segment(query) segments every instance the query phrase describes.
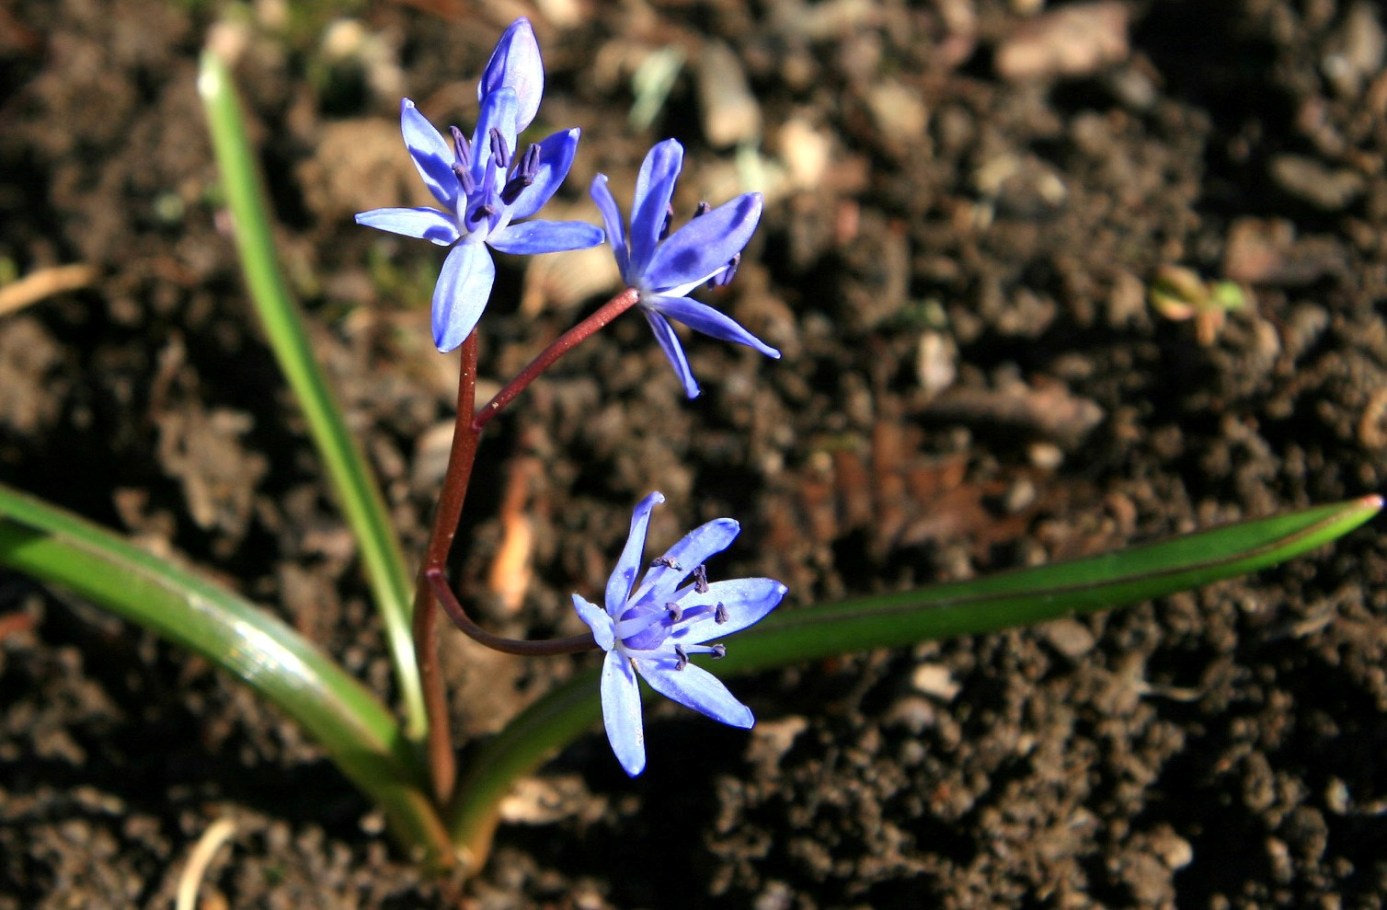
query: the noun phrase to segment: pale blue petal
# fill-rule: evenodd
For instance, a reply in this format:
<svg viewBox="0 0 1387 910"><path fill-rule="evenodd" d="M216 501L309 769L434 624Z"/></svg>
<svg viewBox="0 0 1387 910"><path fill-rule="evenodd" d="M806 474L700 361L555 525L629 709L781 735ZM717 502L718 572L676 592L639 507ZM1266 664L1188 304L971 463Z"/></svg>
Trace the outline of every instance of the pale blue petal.
<svg viewBox="0 0 1387 910"><path fill-rule="evenodd" d="M659 247L644 273L647 288L657 293L681 296L727 266L732 257L742 250L754 232L762 212L762 196L758 193L749 193L738 197L702 216L691 220Z"/></svg>
<svg viewBox="0 0 1387 910"><path fill-rule="evenodd" d="M632 777L638 776L644 769L646 761L639 689L635 674L628 658L617 649L607 653L603 668L600 687L604 726L611 746L624 770Z"/></svg>
<svg viewBox="0 0 1387 910"><path fill-rule="evenodd" d="M540 153L538 169L532 184L520 192L511 206L511 219L518 220L531 216L550 200L569 172L579 141L581 131L575 128L567 131L553 134L539 143ZM515 156L520 156L524 150L516 149Z"/></svg>
<svg viewBox="0 0 1387 910"><path fill-rule="evenodd" d="M420 239L425 239L442 246L452 245L459 238L459 231L451 218L436 209L422 208L384 208L358 213L355 217L356 223L380 230Z"/></svg>
<svg viewBox="0 0 1387 910"><path fill-rule="evenodd" d="M489 251L481 243L463 243L454 247L445 261L434 291L432 310L432 325L436 345L440 351L446 353L460 346L475 327L488 301L495 276L495 268Z"/></svg>
<svg viewBox="0 0 1387 910"><path fill-rule="evenodd" d="M668 318L679 322L698 332L722 340L750 347L767 356L778 359L781 354L757 338L739 324L718 310L687 297L669 297L663 296L642 299L642 304L656 310Z"/></svg>
<svg viewBox="0 0 1387 910"><path fill-rule="evenodd" d="M664 502L664 496L656 490L644 498L634 509L629 534L617 564L608 581L605 594L605 604L612 620L619 618L628 599L640 568L648 529L649 518L655 506Z"/></svg>
<svg viewBox="0 0 1387 910"><path fill-rule="evenodd" d="M710 673L690 662L681 669L676 670L674 658L636 659L641 674L653 689L668 698L722 723L747 730L754 725L754 716L751 710L733 696L723 683Z"/></svg>
<svg viewBox="0 0 1387 910"><path fill-rule="evenodd" d="M660 346L670 361L685 390L687 397L691 399L695 398L700 394L700 390L689 366L681 344L671 325L658 313L646 308L641 308Z"/></svg>
<svg viewBox="0 0 1387 910"><path fill-rule="evenodd" d="M532 26L526 18L520 18L509 26L498 42L482 75L478 88L478 98L483 101L487 95L504 87L512 89L516 94L518 102L516 132L522 132L533 120L541 101L544 83L544 72L537 42Z"/></svg>
<svg viewBox="0 0 1387 910"><path fill-rule="evenodd" d="M529 255L590 248L601 243L604 236L601 228L582 222L535 221L509 225L486 240L497 251L514 254Z"/></svg>
<svg viewBox="0 0 1387 910"><path fill-rule="evenodd" d="M496 91L489 93L482 99L478 122L472 141L472 152L471 169L473 178L480 187L485 187L485 179L491 156L489 135L492 128L497 129L505 140L508 149L514 152L517 134L516 125L517 100L515 91L506 86ZM493 175L494 190L499 191L505 176L498 166Z"/></svg>
<svg viewBox="0 0 1387 910"><path fill-rule="evenodd" d="M765 578L727 580L710 583L707 593L698 594L690 587L678 601L687 610L691 604L724 604L728 621L718 624L712 613L687 621L673 637L682 643L700 644L734 634L757 623L779 605L787 591L786 586L776 580Z"/></svg>
<svg viewBox="0 0 1387 910"><path fill-rule="evenodd" d="M682 166L683 149L679 142L669 139L655 145L645 157L638 177L632 209L630 243L630 263L633 274L643 274L655 255L668 214L674 187Z"/></svg>
<svg viewBox="0 0 1387 910"><path fill-rule="evenodd" d="M597 206L606 227L606 236L613 250L619 270L624 281L632 285L635 280L630 271L630 259L626 241L626 234L623 220L619 209L608 187L608 178L602 174L597 174L590 187L590 195Z"/></svg>
<svg viewBox="0 0 1387 910"><path fill-rule="evenodd" d="M575 593L572 597L575 608L582 620L590 627L596 644L605 651L609 651L615 646L615 625L611 617L603 610Z"/></svg>
<svg viewBox="0 0 1387 910"><path fill-rule="evenodd" d="M691 574L697 565L704 563L712 556L726 549L738 535L740 528L738 522L730 518L720 518L711 521L689 532L665 553L663 561L672 562L674 566L652 563L635 596L635 600L647 600L661 606L672 598L675 591L684 579Z"/></svg>
<svg viewBox="0 0 1387 910"><path fill-rule="evenodd" d="M407 98L401 101L401 124L404 141L418 172L432 195L448 209L454 209L460 187L451 166L454 159L453 152L448 143L438 131L416 108L412 101Z"/></svg>

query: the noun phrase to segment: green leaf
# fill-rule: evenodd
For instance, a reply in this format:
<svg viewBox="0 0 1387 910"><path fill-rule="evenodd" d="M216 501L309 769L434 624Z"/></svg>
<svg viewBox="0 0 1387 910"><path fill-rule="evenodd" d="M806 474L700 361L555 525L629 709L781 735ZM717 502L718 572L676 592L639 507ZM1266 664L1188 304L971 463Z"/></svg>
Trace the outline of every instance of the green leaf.
<svg viewBox="0 0 1387 910"><path fill-rule="evenodd" d="M424 777L413 746L386 709L368 690L276 617L218 586L147 553L105 530L52 506L0 485L0 563L69 589L116 614L202 656L237 677L302 725L320 744L343 773L386 812L395 835L436 864L453 855L437 812L426 796Z"/></svg>
<svg viewBox="0 0 1387 910"><path fill-rule="evenodd" d="M748 672L867 649L909 646L921 641L956 635L981 633L1134 603L1207 584L1279 563L1330 541L1365 523L1382 508L1382 497L1369 497L1243 523L1090 558L885 596L859 598L833 604L781 610L731 641L727 656L715 665L719 675ZM535 703L473 756L447 819L455 843L475 861L485 857L497 819L497 807L515 779L536 769L547 757L600 721L597 665Z"/></svg>
<svg viewBox="0 0 1387 910"><path fill-rule="evenodd" d="M312 352L304 321L280 273L263 189L246 133L240 103L226 65L209 50L203 53L197 87L203 99L246 283L272 348L307 419L312 438L324 462L348 522L358 540L375 603L382 616L411 737L422 740L428 727L411 632L411 588L407 569L380 490Z"/></svg>

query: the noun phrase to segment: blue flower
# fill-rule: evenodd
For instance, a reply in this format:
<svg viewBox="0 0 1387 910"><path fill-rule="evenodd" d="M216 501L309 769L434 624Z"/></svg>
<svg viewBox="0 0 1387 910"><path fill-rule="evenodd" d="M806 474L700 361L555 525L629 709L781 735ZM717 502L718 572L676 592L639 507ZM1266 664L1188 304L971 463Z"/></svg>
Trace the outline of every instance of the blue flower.
<svg viewBox="0 0 1387 910"><path fill-rule="evenodd" d="M727 636L755 624L779 604L787 590L782 583L764 578L708 582L704 560L728 547L740 530L737 521L719 518L692 531L652 563L637 587L636 583L652 509L665 498L656 491L644 499L634 511L629 537L605 590L605 611L575 593L573 603L599 646L607 652L601 680L601 698L607 737L622 767L634 778L645 769L644 739L637 673L657 692L715 720L744 729L754 724L753 712L735 698L717 678L689 661L690 654L725 655L723 644L705 644L711 639Z"/></svg>
<svg viewBox="0 0 1387 910"><path fill-rule="evenodd" d="M453 148L407 98L402 101L401 121L405 144L426 187L443 208L382 208L356 214L357 223L451 247L432 296L432 328L437 348L445 353L458 347L474 329L489 299L496 268L486 247L511 254L533 254L586 248L603 242L602 230L583 222L520 221L536 213L554 194L569 171L579 140L579 129L558 132L520 153L516 136L535 116L543 86L543 72L530 23L520 20L508 29L493 54L479 85L481 105L477 127L470 140L452 126Z"/></svg>
<svg viewBox="0 0 1387 910"><path fill-rule="evenodd" d="M673 319L698 332L729 342L745 345L776 359L781 355L724 314L686 295L705 281L721 286L731 280L742 250L757 226L763 206L760 193L746 193L713 210L701 204L693 219L670 237L671 199L682 164L683 147L672 138L654 146L644 160L634 194L629 242L605 175L596 175L589 191L601 212L623 281L640 292L640 307L691 399L700 393L680 342L668 320Z"/></svg>

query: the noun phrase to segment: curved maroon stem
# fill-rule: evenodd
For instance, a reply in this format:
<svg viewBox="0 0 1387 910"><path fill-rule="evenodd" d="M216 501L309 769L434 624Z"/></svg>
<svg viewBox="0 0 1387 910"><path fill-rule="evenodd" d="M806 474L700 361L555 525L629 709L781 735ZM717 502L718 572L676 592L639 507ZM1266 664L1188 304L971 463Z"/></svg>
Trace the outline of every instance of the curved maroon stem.
<svg viewBox="0 0 1387 910"><path fill-rule="evenodd" d="M550 344L479 412L474 409L479 345L475 329L462 344L456 425L447 468L423 562L416 583L412 628L429 726L427 752L434 793L441 805L449 802L456 780L456 760L452 743L446 695L439 667L436 603L441 605L455 625L472 639L495 650L526 656L537 656L575 653L597 647L590 634L543 641L512 639L492 634L473 621L447 583L446 564L457 530L481 436L487 423L564 354L640 301L638 291L628 288Z"/></svg>
<svg viewBox="0 0 1387 910"><path fill-rule="evenodd" d="M493 634L474 622L467 613L449 587L445 572L440 567L426 571L425 575L438 601L455 625L472 639L497 651L524 656L550 656L575 653L594 649L596 645L591 633L558 639L535 641L512 639Z"/></svg>

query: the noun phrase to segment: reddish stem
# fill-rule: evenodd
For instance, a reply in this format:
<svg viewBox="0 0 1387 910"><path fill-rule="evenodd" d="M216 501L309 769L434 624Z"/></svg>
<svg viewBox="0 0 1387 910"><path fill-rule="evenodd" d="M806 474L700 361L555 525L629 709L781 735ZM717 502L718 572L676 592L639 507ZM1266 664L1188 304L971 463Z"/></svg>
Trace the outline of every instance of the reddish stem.
<svg viewBox="0 0 1387 910"><path fill-rule="evenodd" d="M561 336L547 347L509 383L498 392L476 415L472 422L472 428L479 433L493 417L506 407L541 374L567 352L611 322L618 316L639 302L639 292L633 288L629 288L610 300L590 316Z"/></svg>
<svg viewBox="0 0 1387 910"><path fill-rule="evenodd" d="M427 751L435 796L442 805L451 798L456 778L456 762L453 750L446 695L439 667L437 617L427 573L444 565L456 533L476 454L479 434L472 430L468 416L474 412L478 348L477 335L475 329L462 344L456 423L447 468L423 562L416 585L412 628L426 712L429 721Z"/></svg>
<svg viewBox="0 0 1387 910"><path fill-rule="evenodd" d="M473 621L446 582L446 563L457 531L481 436L485 426L560 357L640 301L638 291L629 288L607 302L593 314L550 344L479 412L475 411L478 345L475 329L462 344L456 423L447 468L425 556L417 579L412 628L429 726L427 750L435 798L443 805L450 800L456 780L456 760L452 743L446 696L439 665L436 603L440 604L457 627L471 638L495 650L526 656L556 655L589 650L595 646L591 634L537 642L495 636Z"/></svg>

